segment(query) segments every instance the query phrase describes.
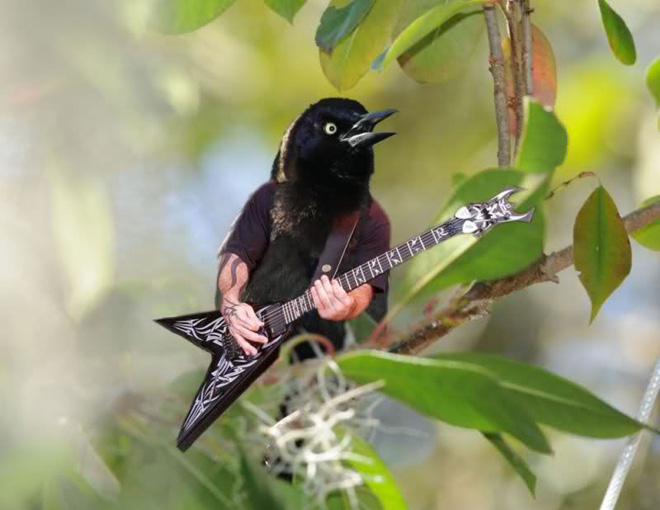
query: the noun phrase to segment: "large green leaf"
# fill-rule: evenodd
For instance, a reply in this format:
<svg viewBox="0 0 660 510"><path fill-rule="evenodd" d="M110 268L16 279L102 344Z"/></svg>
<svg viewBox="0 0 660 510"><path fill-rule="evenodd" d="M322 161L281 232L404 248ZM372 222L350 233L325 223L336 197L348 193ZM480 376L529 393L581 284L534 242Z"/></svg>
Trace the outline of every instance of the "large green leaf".
<svg viewBox="0 0 660 510"><path fill-rule="evenodd" d="M161 32L169 34L179 34L193 31L209 23L218 17L233 4L237 0L157 0L153 3L151 15L152 25Z"/></svg>
<svg viewBox="0 0 660 510"><path fill-rule="evenodd" d="M247 497L247 507L253 510L261 510L265 509L272 510L285 510L286 506L277 498L268 480L268 476L262 466L259 465L250 459L245 451L239 449L240 455L240 468L245 490L244 492Z"/></svg>
<svg viewBox="0 0 660 510"><path fill-rule="evenodd" d="M636 61L636 50L633 37L625 22L610 6L605 0L598 0L603 23L611 49L614 54L619 61L626 65L633 65Z"/></svg>
<svg viewBox="0 0 660 510"><path fill-rule="evenodd" d="M392 475L387 467L366 441L354 434L351 439L352 443L351 452L361 457L365 460L350 459L346 462L363 476L365 484L379 501L383 510L406 510L407 506L400 492Z"/></svg>
<svg viewBox="0 0 660 510"><path fill-rule="evenodd" d="M388 42L398 12L403 0L377 0L361 23L329 53L320 49L320 59L323 71L330 82L339 90L345 90L354 87L368 71L373 60L382 50ZM332 0L331 7L346 3L341 0Z"/></svg>
<svg viewBox="0 0 660 510"><path fill-rule="evenodd" d="M566 379L538 367L503 357L476 353L452 353L432 358L447 361L456 361L483 368L496 377L502 387L522 406L535 421L563 431L582 436L601 438L612 438L630 435L640 429L640 424L601 400L583 387Z"/></svg>
<svg viewBox="0 0 660 510"><path fill-rule="evenodd" d="M443 83L458 77L465 69L476 48L480 35L484 28L483 18L474 14L481 14L481 9L470 13L460 13L445 23L439 26L410 49L398 57L398 61L404 72L411 78L421 83ZM423 1L407 2L402 10L397 24L399 28L395 29L395 34L399 33L408 26L411 22L430 9L442 4L450 3L457 0L421 0Z"/></svg>
<svg viewBox="0 0 660 510"><path fill-rule="evenodd" d="M535 495L536 477L526 462L518 453L514 451L501 434L495 433L483 433L484 437L495 447L520 477L523 481L532 495Z"/></svg>
<svg viewBox="0 0 660 510"><path fill-rule="evenodd" d="M515 166L524 171L552 171L563 163L567 153L568 139L566 130L551 110L547 110L538 102L527 97L524 104L525 110L525 118L522 142Z"/></svg>
<svg viewBox="0 0 660 510"><path fill-rule="evenodd" d="M374 0L352 0L349 4L339 8L332 4L328 6L321 18L320 23L317 29L315 40L318 47L325 52L332 52L339 42L352 32L364 19L373 5Z"/></svg>
<svg viewBox="0 0 660 510"><path fill-rule="evenodd" d="M647 248L656 251L660 251L660 220L656 220L650 224L638 230L632 234L633 237L638 243ZM647 206L660 201L660 195L650 198L643 202L642 206Z"/></svg>
<svg viewBox="0 0 660 510"><path fill-rule="evenodd" d="M660 57L657 57L651 64L648 68L646 74L646 80L648 88L655 100L658 107L660 107Z"/></svg>
<svg viewBox="0 0 660 510"><path fill-rule="evenodd" d="M345 376L359 383L365 383L382 380L386 383L381 391L389 396L406 404L420 412L457 426L475 429L485 432L505 432L515 437L534 450L545 453L551 452L545 436L523 408L517 404L488 371L471 364L454 361L410 357L374 351L362 351L341 356L337 361Z"/></svg>
<svg viewBox="0 0 660 510"><path fill-rule="evenodd" d="M622 282L631 270L631 251L629 238L615 204L611 197L603 187L599 186L589 197L578 213L574 227L573 237L574 247L574 262L576 270L580 272L580 279L592 302L591 322L595 317L603 303Z"/></svg>
<svg viewBox="0 0 660 510"><path fill-rule="evenodd" d="M293 23L294 17L306 2L308 0L265 0L266 5L289 22L289 23Z"/></svg>
<svg viewBox="0 0 660 510"><path fill-rule="evenodd" d="M459 235L426 252L419 254L409 265L399 289L400 298L389 314L394 315L403 305L418 295L437 291L458 283L490 279L506 276L522 269L540 257L543 251L544 221L542 210L538 207L531 223L508 223L496 227L479 240L469 235ZM518 185L526 190L513 196L519 211L526 211L538 205L547 192L549 175L544 173L527 173L510 170L488 170L479 173L463 182L446 205L436 217L434 224L447 220L461 207L467 203L487 200L501 191L507 185Z"/></svg>
<svg viewBox="0 0 660 510"><path fill-rule="evenodd" d="M484 3L488 3L488 0L457 0L454 2L440 5L428 11L419 17L400 33L388 50L378 58L374 64L374 68L381 69L387 66L394 60L404 53L410 50L417 44L455 16L462 12L469 7L479 6Z"/></svg>

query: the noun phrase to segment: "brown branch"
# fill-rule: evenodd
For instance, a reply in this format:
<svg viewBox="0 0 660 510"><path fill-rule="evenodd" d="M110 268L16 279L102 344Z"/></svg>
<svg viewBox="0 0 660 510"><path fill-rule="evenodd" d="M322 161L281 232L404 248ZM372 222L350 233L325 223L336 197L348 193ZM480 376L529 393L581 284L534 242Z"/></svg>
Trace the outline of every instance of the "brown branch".
<svg viewBox="0 0 660 510"><path fill-rule="evenodd" d="M434 316L431 320L417 326L413 332L407 334L388 350L392 352L415 355L459 326L463 324L486 315L493 301L538 283L551 282L559 283L556 274L573 265L573 247L569 246L548 256L543 255L541 259L515 275L488 282L479 282L474 284L462 297ZM656 221L660 221L660 201L635 211L623 218L626 231L630 234Z"/></svg>
<svg viewBox="0 0 660 510"><path fill-rule="evenodd" d="M533 60L532 56L533 48L531 16L533 10L530 6L530 0L519 0L521 13L522 37L522 61L524 73L523 72L524 79L525 91L527 95L533 95Z"/></svg>
<svg viewBox="0 0 660 510"><path fill-rule="evenodd" d="M525 93L524 74L522 64L521 45L519 27L516 15L516 0L507 0L503 11L506 19L511 49L511 57L510 61L513 86L513 97L512 99L515 118L515 145L514 155L518 152L519 143L521 139L524 119L523 100Z"/></svg>
<svg viewBox="0 0 660 510"><path fill-rule="evenodd" d="M492 4L487 4L483 6L486 23L490 50L489 63L489 69L493 77L494 87L494 99L498 137L498 165L505 168L511 164L511 145L508 124L508 114L506 92L506 80L500 34L495 6Z"/></svg>

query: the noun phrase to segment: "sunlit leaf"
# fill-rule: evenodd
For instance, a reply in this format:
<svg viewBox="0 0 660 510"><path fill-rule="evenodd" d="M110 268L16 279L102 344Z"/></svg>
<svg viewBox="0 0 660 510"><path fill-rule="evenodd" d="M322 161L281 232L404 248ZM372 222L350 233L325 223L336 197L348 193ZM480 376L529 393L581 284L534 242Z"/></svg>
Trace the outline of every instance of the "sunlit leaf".
<svg viewBox="0 0 660 510"><path fill-rule="evenodd" d="M320 59L323 71L330 82L339 90L346 90L356 85L359 81L369 70L371 62L383 49L389 40L392 28L403 0L389 0L385 1L376 1L362 22L353 30L351 34L340 42L331 53L320 50ZM341 3L340 0L332 0L331 5L336 6Z"/></svg>
<svg viewBox="0 0 660 510"><path fill-rule="evenodd" d="M535 421L563 431L582 436L600 438L615 438L632 434L641 428L639 423L606 403L581 386L541 368L504 357L475 353L453 353L434 357L446 361L457 361L477 366L487 370L497 378L500 384L529 414Z"/></svg>
<svg viewBox="0 0 660 510"><path fill-rule="evenodd" d="M438 27L409 50L398 57L398 61L404 72L411 78L421 83L441 83L449 81L457 77L466 69L479 41L481 32L485 29L480 9L469 13L460 13ZM395 30L395 34L406 28L412 21L433 7L446 3L446 0L430 0L419 2L406 2L398 23L402 30Z"/></svg>
<svg viewBox="0 0 660 510"><path fill-rule="evenodd" d="M660 251L660 220L657 220L631 234L638 243L647 248L656 251ZM642 206L646 206L660 202L660 195L650 198L643 202Z"/></svg>
<svg viewBox="0 0 660 510"><path fill-rule="evenodd" d="M289 22L289 23L293 23L294 17L306 2L308 0L265 0L266 5Z"/></svg>
<svg viewBox="0 0 660 510"><path fill-rule="evenodd" d="M523 481L532 495L535 495L536 481L536 477L529 466L521 456L511 448L500 433L485 433L484 436L501 454Z"/></svg>
<svg viewBox="0 0 660 510"><path fill-rule="evenodd" d="M505 432L517 438L529 447L544 454L551 451L544 435L525 410L516 403L489 372L474 365L459 362L397 355L375 351L361 351L340 356L337 361L345 376L359 383L367 383L381 380L385 382L382 392L422 413L456 426L475 429L485 432Z"/></svg>
<svg viewBox="0 0 660 510"><path fill-rule="evenodd" d="M555 56L551 43L539 27L532 25L532 52L533 74L533 97L539 101L542 105L548 108L554 108L555 104L557 89L557 76Z"/></svg>
<svg viewBox="0 0 660 510"><path fill-rule="evenodd" d="M573 232L575 269L580 273L580 279L592 302L592 310L590 322L594 319L603 303L622 282L631 270L631 251L629 238L615 204L611 197L603 187L599 186L590 196L580 210L576 219Z"/></svg>
<svg viewBox="0 0 660 510"><path fill-rule="evenodd" d="M515 167L527 172L546 171L552 171L563 163L566 156L568 144L568 138L566 130L552 111L546 109L536 101L525 97L525 121L520 149L515 163Z"/></svg>
<svg viewBox="0 0 660 510"><path fill-rule="evenodd" d="M101 182L88 173L72 174L65 172L54 159L50 174L52 194L52 219L56 244L66 279L67 295L67 309L72 316L79 318L102 298L113 282L115 262L114 253L114 231L112 207Z"/></svg>
<svg viewBox="0 0 660 510"><path fill-rule="evenodd" d="M497 226L480 240L470 235L459 235L419 255L409 263L398 293L399 298L390 313L390 317L414 297L443 289L455 284L501 277L511 274L526 267L541 256L543 250L544 220L541 208L537 208L532 223L510 223ZM519 211L525 211L537 205L548 190L548 175L544 173L529 173L500 169L483 171L464 181L434 220L433 225L450 219L459 208L468 203L488 200L508 185L518 185L526 190L512 196Z"/></svg>
<svg viewBox="0 0 660 510"><path fill-rule="evenodd" d="M454 2L440 5L428 11L424 14L420 16L401 32L383 56L374 63L374 68L381 69L385 67L405 52L410 50L417 44L453 17L470 7L478 6L484 3L489 3L489 0L457 0Z"/></svg>
<svg viewBox="0 0 660 510"><path fill-rule="evenodd" d="M218 17L233 4L237 0L155 0L152 7L151 16L152 24L158 31L169 34L176 34L190 32L203 26L209 23Z"/></svg>
<svg viewBox="0 0 660 510"><path fill-rule="evenodd" d="M612 52L620 62L626 65L633 65L636 61L636 50L633 37L625 22L610 6L605 0L598 0L603 23Z"/></svg>
<svg viewBox="0 0 660 510"><path fill-rule="evenodd" d="M660 107L660 57L655 59L647 69L646 78L648 88L655 100L658 107ZM660 129L660 119L659 117L658 126Z"/></svg>
<svg viewBox="0 0 660 510"><path fill-rule="evenodd" d="M315 40L318 47L322 50L329 53L336 47L338 43L353 31L362 21L368 13L375 0L353 0L343 7L336 7L332 2L322 15L316 34Z"/></svg>
<svg viewBox="0 0 660 510"><path fill-rule="evenodd" d="M351 452L364 460L359 460L352 458L346 462L363 477L365 484L379 501L383 510L405 510L408 508L397 486L394 478L387 467L366 441L354 434L351 440L352 447Z"/></svg>

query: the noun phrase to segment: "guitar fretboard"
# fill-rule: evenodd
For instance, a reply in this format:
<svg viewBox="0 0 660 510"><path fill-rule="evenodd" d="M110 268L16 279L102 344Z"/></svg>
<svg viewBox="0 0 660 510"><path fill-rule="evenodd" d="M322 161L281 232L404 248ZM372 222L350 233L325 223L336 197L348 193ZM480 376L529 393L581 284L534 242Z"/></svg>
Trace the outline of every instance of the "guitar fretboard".
<svg viewBox="0 0 660 510"><path fill-rule="evenodd" d="M465 220L453 218L447 222L436 226L419 235L364 263L341 275L337 279L342 288L347 292L353 290L397 266L406 262L419 253L428 250L443 241L455 235L462 233L462 225ZM272 324L276 330L280 326L291 324L308 312L316 308L311 294L308 289L304 294L281 305L279 310L272 314Z"/></svg>

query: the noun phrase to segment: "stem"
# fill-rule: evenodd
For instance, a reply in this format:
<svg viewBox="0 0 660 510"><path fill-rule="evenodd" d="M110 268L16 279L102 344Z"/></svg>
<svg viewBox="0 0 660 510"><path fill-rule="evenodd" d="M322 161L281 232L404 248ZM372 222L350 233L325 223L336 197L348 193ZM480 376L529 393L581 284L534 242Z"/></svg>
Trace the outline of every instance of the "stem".
<svg viewBox="0 0 660 510"><path fill-rule="evenodd" d="M511 46L511 72L513 83L513 106L515 118L515 149L514 154L517 153L522 133L524 119L523 104L523 98L525 94L524 75L522 66L521 45L519 29L518 23L516 17L516 0L507 0L506 6L503 10L506 19Z"/></svg>
<svg viewBox="0 0 660 510"><path fill-rule="evenodd" d="M393 352L405 354L415 354L421 351L462 324L482 317L488 313L488 309L493 301L538 283L549 282L560 282L555 274L573 265L573 247L569 246L548 256L543 255L540 260L514 275L489 282L480 282L473 285L461 299L451 304L428 321L418 324L416 328L399 339L392 339L387 343L391 344L398 340L389 350ZM626 231L630 234L656 221L660 221L660 201L628 214L623 218Z"/></svg>
<svg viewBox="0 0 660 510"><path fill-rule="evenodd" d="M534 90L533 85L533 60L532 55L533 49L531 15L533 10L530 6L530 0L519 0L522 17L521 26L522 24L522 59L525 83L525 90L527 95L533 95Z"/></svg>
<svg viewBox="0 0 660 510"><path fill-rule="evenodd" d="M491 4L483 5L488 35L490 53L489 60L489 69L493 77L494 87L494 99L497 129L498 133L498 165L505 168L511 164L511 145L508 126L508 114L506 92L506 81L500 34L495 6Z"/></svg>

